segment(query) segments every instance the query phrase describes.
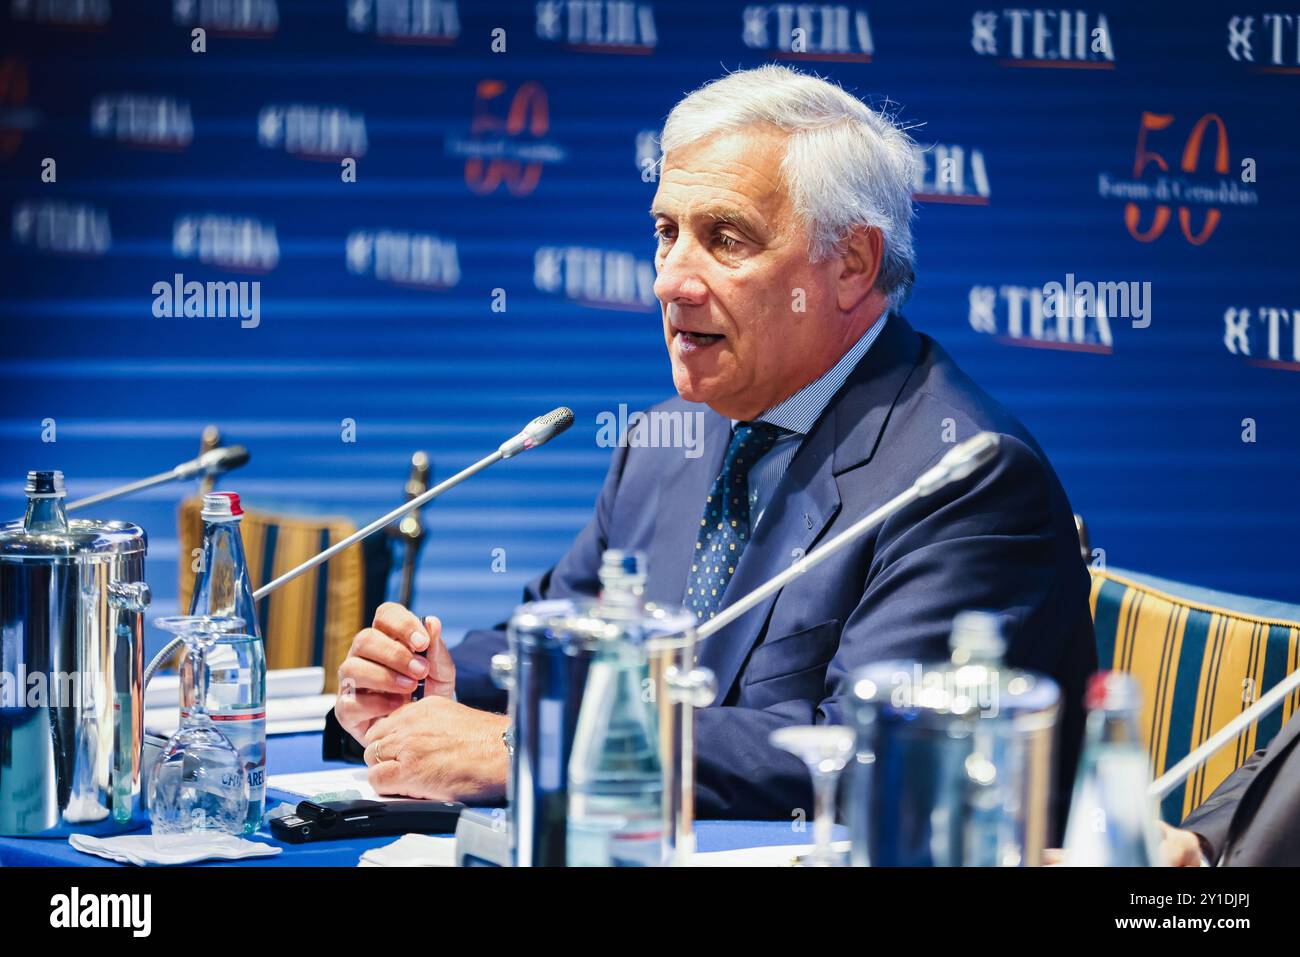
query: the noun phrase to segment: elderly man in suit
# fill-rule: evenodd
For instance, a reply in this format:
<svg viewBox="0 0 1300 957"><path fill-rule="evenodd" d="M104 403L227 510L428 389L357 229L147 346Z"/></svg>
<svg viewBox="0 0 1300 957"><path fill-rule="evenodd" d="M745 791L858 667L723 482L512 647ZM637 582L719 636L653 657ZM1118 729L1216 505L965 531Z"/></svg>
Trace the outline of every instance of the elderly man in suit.
<svg viewBox="0 0 1300 957"><path fill-rule="evenodd" d="M968 378L933 339L913 329L897 310L914 282L911 190L917 147L892 121L831 83L776 65L728 75L690 94L673 109L662 132L662 171L653 204L657 295L676 396L655 411L704 413L704 453L696 457L635 442L616 450L592 518L564 557L525 589L525 600L594 594L603 549L637 550L648 555L648 599L687 606L703 622L822 542L894 496L959 441L986 429L1001 434L1001 453L992 467L903 510L810 575L803 576L702 643L699 662L716 672L720 695L698 718L698 811L705 816L786 819L812 801L807 773L799 761L768 746L769 733L781 726L842 721L848 675L865 661L945 657L952 618L963 609L992 609L1003 616L1009 663L1051 675L1064 691L1059 783L1072 778L1082 729L1081 687L1096 663L1084 569L1068 500L1045 455L1023 426ZM474 631L449 652L440 639L441 622L390 604L358 635L343 666L335 723L361 745L378 791L419 797L488 800L502 796L508 772L503 694L489 681L489 658L506 647L503 629ZM409 692L423 678L426 696L412 704Z"/></svg>

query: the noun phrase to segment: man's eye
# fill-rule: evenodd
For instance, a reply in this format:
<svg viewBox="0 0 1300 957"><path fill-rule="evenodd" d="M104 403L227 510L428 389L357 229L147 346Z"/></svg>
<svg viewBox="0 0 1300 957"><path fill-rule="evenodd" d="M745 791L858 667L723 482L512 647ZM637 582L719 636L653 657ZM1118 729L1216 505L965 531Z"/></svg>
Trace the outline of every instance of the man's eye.
<svg viewBox="0 0 1300 957"><path fill-rule="evenodd" d="M666 227L655 227L652 237L656 242L662 244L662 243L671 239L668 228Z"/></svg>
<svg viewBox="0 0 1300 957"><path fill-rule="evenodd" d="M718 233L717 240L726 252L734 251L740 245L740 241L733 237L724 233Z"/></svg>

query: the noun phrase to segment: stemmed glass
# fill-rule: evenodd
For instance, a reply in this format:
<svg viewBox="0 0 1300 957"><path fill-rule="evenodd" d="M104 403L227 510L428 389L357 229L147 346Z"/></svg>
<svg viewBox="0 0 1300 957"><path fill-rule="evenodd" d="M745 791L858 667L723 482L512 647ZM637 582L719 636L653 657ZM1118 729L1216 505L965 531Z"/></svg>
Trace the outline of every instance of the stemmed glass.
<svg viewBox="0 0 1300 957"><path fill-rule="evenodd" d="M242 834L248 807L247 777L239 753L227 736L215 726L206 709L208 686L207 652L221 635L242 630L243 619L232 616L178 616L154 620L154 625L183 639L191 659L190 675L194 687L181 699L193 702L187 714L182 710L179 728L164 748L152 771L149 808L154 833L224 832L238 836Z"/></svg>
<svg viewBox="0 0 1300 957"><path fill-rule="evenodd" d="M856 734L851 728L837 725L787 726L772 732L768 741L775 747L793 754L805 763L812 778L815 805L813 826L814 851L800 860L803 867L845 866L845 855L831 846L835 816L836 787L839 776L853 753Z"/></svg>

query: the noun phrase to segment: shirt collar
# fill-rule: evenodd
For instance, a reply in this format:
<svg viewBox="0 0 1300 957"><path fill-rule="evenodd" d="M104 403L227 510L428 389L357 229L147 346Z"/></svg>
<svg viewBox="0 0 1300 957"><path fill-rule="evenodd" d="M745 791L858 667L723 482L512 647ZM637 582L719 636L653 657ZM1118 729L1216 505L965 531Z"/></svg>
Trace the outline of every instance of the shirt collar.
<svg viewBox="0 0 1300 957"><path fill-rule="evenodd" d="M799 435L806 435L822 415L831 398L835 395L881 333L888 319L887 313L873 324L830 370L782 402L758 416L757 421L766 422ZM733 431L740 420L731 419Z"/></svg>

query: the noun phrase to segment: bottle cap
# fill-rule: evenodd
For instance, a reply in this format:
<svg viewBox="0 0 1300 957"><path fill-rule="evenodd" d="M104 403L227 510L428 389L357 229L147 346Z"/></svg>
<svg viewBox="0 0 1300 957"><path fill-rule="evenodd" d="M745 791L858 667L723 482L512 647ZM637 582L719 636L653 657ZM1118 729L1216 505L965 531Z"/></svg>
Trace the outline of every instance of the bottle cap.
<svg viewBox="0 0 1300 957"><path fill-rule="evenodd" d="M1134 710L1140 707L1141 694L1139 685L1131 675L1117 671L1103 670L1092 674L1088 681L1085 693L1085 705L1088 710L1100 710L1111 711Z"/></svg>
<svg viewBox="0 0 1300 957"><path fill-rule="evenodd" d="M1001 618L994 613L976 610L960 611L954 618L950 640L950 647L954 663L982 662L995 663L1001 660L1006 648L1006 642L1002 635Z"/></svg>
<svg viewBox="0 0 1300 957"><path fill-rule="evenodd" d="M212 492L204 495L201 514L202 519L206 522L217 522L238 520L243 514L238 493L231 492Z"/></svg>
<svg viewBox="0 0 1300 957"><path fill-rule="evenodd" d="M606 549L602 555L602 565L599 572L599 576L602 580L606 577L628 577L642 579L646 576L646 563L644 554L640 552L611 549Z"/></svg>
<svg viewBox="0 0 1300 957"><path fill-rule="evenodd" d="M27 474L25 493L28 497L40 498L49 497L65 498L66 492L63 472L58 470L31 470Z"/></svg>

